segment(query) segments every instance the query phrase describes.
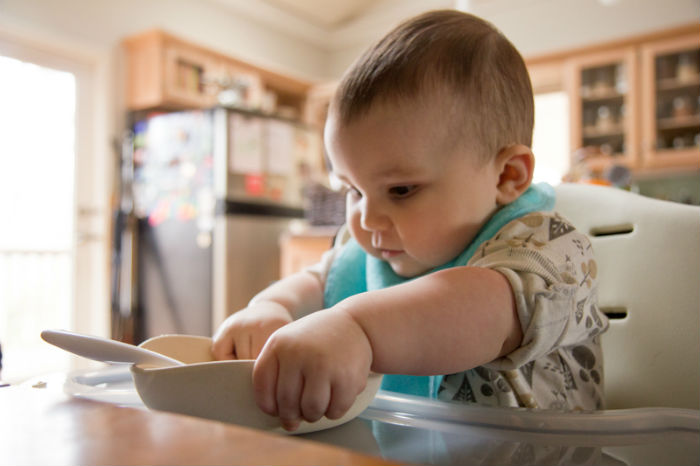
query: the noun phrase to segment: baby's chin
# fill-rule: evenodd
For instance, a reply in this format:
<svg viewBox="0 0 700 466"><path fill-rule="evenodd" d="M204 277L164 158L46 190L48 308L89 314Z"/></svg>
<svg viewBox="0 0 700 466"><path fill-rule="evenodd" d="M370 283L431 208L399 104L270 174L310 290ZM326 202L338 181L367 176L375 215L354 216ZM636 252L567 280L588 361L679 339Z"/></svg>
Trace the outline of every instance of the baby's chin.
<svg viewBox="0 0 700 466"><path fill-rule="evenodd" d="M406 279L414 278L422 275L434 269L437 266L428 266L417 262L409 255L404 251L399 255L389 258L383 257L381 251L376 250L373 248L363 247L366 253L378 259L387 263L395 274Z"/></svg>
<svg viewBox="0 0 700 466"><path fill-rule="evenodd" d="M435 267L422 265L409 260L405 260L406 258L402 258L404 260L388 261L391 268L395 274L403 278L414 278L422 275L433 269Z"/></svg>

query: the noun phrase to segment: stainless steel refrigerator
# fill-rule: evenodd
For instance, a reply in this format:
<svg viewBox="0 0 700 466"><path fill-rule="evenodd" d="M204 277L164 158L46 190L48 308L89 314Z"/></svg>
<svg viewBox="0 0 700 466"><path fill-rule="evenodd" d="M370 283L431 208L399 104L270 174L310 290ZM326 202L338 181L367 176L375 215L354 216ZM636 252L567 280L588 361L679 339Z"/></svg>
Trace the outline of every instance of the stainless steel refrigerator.
<svg viewBox="0 0 700 466"><path fill-rule="evenodd" d="M279 238L293 220L302 218L302 174L307 171L308 163L320 153L320 137L317 132L291 121L243 111L217 108L209 110L159 114L137 121L124 151L122 171L122 200L116 222L113 283L113 337L137 343L155 335L170 333L209 335L228 314L243 307L254 295L279 277Z"/></svg>

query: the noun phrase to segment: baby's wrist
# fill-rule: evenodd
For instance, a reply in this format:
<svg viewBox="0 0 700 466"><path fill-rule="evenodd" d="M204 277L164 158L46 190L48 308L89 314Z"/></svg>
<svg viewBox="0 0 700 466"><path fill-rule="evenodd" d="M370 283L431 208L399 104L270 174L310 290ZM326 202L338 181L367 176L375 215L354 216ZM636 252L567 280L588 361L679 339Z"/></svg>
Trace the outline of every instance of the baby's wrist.
<svg viewBox="0 0 700 466"><path fill-rule="evenodd" d="M349 324L359 340L361 341L361 346L364 346L369 360L369 366L371 367L374 355L372 342L370 336L362 324L354 315L351 309L347 306L345 306L342 302L326 310L338 315L342 315L345 321Z"/></svg>
<svg viewBox="0 0 700 466"><path fill-rule="evenodd" d="M294 320L291 312L287 307L277 301L266 299L254 299L248 304L248 309L254 312L258 312L263 311L269 314L274 314L289 321Z"/></svg>

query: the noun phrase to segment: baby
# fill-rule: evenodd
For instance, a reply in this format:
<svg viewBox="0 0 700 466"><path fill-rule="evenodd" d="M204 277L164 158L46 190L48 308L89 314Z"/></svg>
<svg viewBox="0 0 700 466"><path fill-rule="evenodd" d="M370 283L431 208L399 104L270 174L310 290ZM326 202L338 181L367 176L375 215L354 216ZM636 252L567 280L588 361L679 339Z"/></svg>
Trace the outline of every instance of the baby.
<svg viewBox="0 0 700 466"><path fill-rule="evenodd" d="M231 315L216 332L212 351L217 359L256 359L253 380L258 406L268 414L279 416L286 429L294 430L302 420L315 421L324 415L333 420L343 415L363 388L370 371L385 374L382 389L457 401L500 406L567 409L602 408L602 356L598 335L607 328L607 319L597 308L596 262L588 239L552 210L554 194L548 185L531 185L535 159L530 149L534 117L532 89L524 62L512 44L490 24L469 14L449 10L429 12L403 23L367 51L344 76L330 105L324 136L332 174L347 187L347 218L332 250L315 266L273 284L253 298L248 307Z"/></svg>

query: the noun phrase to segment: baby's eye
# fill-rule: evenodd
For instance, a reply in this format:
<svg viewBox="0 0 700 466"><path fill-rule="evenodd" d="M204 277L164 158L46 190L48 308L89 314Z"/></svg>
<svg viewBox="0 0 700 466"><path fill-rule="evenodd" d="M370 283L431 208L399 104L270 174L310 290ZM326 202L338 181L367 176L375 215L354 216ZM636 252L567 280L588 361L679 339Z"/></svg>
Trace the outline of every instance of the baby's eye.
<svg viewBox="0 0 700 466"><path fill-rule="evenodd" d="M412 194L416 189L418 185L401 185L399 186L394 186L389 189L389 193L392 197L397 198L403 198L408 196Z"/></svg>

